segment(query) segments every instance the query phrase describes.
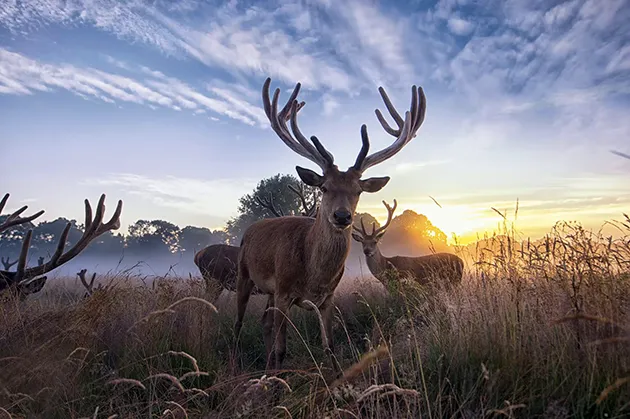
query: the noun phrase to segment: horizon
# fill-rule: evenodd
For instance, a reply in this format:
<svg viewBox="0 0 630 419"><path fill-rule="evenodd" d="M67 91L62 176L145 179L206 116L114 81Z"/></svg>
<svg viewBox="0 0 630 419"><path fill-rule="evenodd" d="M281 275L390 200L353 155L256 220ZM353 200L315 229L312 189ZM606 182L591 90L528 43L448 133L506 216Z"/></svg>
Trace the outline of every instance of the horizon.
<svg viewBox="0 0 630 419"><path fill-rule="evenodd" d="M376 89L383 85L400 113L409 106L411 84L423 87L427 98L427 116L415 139L393 158L367 171L365 177L390 175L391 181L379 193L363 194L356 212L368 212L381 221L387 216L381 201L399 201L398 215L408 209L424 215L451 240L454 232L463 244L492 231L503 220L492 208L514 215L518 198L518 229L534 239L546 233L558 220L574 220L593 230L629 211L628 180L630 161L614 152L630 154L630 2L574 0L539 6L520 0L498 3L492 1L370 2L349 1L343 5L325 0L255 3L236 1L206 3L192 2L45 2L26 0L0 11L0 134L4 147L0 176L10 197L6 213L27 204L32 211L46 210L37 222L62 217L83 221L83 198L95 205L101 193L106 193L107 219L119 198L124 201L121 232L138 219L161 219L177 224L221 229L236 212L239 198L252 190L260 180L279 173L297 176L294 166L317 167L288 149L272 131L262 109L261 88L266 77L283 90L279 101L284 104L296 82L302 82L300 128L307 136L317 135L343 170L352 164L361 146L359 127L366 122L374 152L394 141L379 126L373 109L386 109Z"/></svg>

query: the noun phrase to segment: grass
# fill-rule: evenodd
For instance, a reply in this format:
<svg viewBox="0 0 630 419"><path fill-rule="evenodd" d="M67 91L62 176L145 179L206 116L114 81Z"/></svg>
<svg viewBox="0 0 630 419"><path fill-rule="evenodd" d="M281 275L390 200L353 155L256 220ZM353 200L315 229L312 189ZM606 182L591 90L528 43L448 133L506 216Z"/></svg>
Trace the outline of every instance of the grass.
<svg viewBox="0 0 630 419"><path fill-rule="evenodd" d="M627 328L630 297L630 219L617 224L623 235L616 241L566 222L557 225L542 242L520 242L511 226L469 252L466 278L459 288L421 287L409 281L391 281L387 287L390 296L379 298L350 294L338 299L338 317L334 333L337 355L346 376L337 381L321 348L317 316L296 308L292 311L288 339L288 354L284 371L264 372L264 348L259 312L248 314L243 328L239 356L235 357L232 342L233 315L227 307L209 305L201 279L158 279L152 286L140 285L128 278L113 278L113 285L84 299L82 291L70 289L52 280L39 297L22 302L6 300L0 307L0 417L57 418L99 417L246 418L252 417L417 418L537 417L546 418L618 418L630 415L630 351Z"/></svg>

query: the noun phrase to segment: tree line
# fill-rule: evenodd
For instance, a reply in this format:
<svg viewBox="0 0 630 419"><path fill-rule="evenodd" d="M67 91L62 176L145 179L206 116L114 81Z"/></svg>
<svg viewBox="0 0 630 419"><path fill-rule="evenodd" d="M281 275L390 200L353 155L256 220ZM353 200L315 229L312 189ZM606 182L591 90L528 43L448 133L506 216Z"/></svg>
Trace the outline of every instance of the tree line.
<svg viewBox="0 0 630 419"><path fill-rule="evenodd" d="M166 256L178 253L191 254L211 244L225 243L239 246L242 235L247 227L258 220L275 216L270 209L260 203L272 203L273 207L284 215L298 215L302 213L304 201L310 206L317 203L320 198L319 190L303 185L295 176L278 174L260 181L251 193L246 194L239 199L238 215L228 220L224 229L212 230L204 227L186 226L182 228L166 220L138 220L129 226L127 235L107 232L89 245L84 252L85 256L109 258L119 257L123 253L127 256L142 258L148 255L155 257ZM60 235L67 223L71 222L71 228L67 239L69 247L81 237L84 226L75 220L59 219L21 225L0 234L0 254L4 260L16 259L19 254L24 236L29 229L34 229L29 253L31 257L48 257L54 253ZM423 215L410 210L406 210L394 218L382 242L384 248L392 248L404 253L427 253L432 247L438 250L446 248L446 235L436 227ZM356 222L363 218L366 228L371 229L372 222L379 223L369 214L357 214ZM289 186L303 190L302 197L293 192ZM1 221L5 216L0 216Z"/></svg>

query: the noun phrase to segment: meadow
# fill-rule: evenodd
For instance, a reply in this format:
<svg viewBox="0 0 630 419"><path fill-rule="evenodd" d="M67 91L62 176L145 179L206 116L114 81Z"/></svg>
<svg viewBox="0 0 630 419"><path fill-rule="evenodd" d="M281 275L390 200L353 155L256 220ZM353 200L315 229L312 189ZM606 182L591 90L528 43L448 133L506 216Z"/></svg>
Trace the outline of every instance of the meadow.
<svg viewBox="0 0 630 419"><path fill-rule="evenodd" d="M317 315L294 307L288 335L288 354L283 371L266 371L259 305L247 313L237 355L233 341L233 297L215 302L216 290L206 290L200 277L163 278L144 284L136 278L121 275L98 279L105 286L87 297L83 289L73 286L74 278L50 280L39 296L22 301L8 300L0 305L0 417L15 418L388 418L483 418L487 417L594 418L618 418L630 416L630 317L630 218L614 223L620 235L615 239L570 223L559 223L541 241L522 241L512 226L458 251L467 262L464 282L452 291L440 286L421 287L392 273L384 293L368 293L365 285L337 296L338 315L335 326L335 352L345 374L337 379L322 350Z"/></svg>

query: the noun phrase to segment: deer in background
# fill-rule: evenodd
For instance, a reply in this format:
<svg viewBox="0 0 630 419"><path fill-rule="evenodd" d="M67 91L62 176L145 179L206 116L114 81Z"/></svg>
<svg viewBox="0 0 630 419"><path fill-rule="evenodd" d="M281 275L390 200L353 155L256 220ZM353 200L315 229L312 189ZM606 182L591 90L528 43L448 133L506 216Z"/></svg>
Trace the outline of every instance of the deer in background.
<svg viewBox="0 0 630 419"><path fill-rule="evenodd" d="M429 255L414 257L397 256L387 257L381 253L378 244L390 225L397 206L395 199L392 208L386 202L382 201L388 211L387 222L378 229L373 221L372 226L372 232L368 235L361 217L360 224L361 228L353 227L352 237L362 245L368 267L371 273L382 283L386 286L385 273L388 269L393 268L401 274L411 276L414 280L423 285L439 279L444 279L449 286L461 282L464 265L463 260L455 254L447 253L437 253Z"/></svg>
<svg viewBox="0 0 630 419"><path fill-rule="evenodd" d="M221 290L225 289L232 292L236 292L237 265L238 254L240 247L223 244L214 244L206 247L197 252L194 257L194 262L199 269L203 277L206 284L206 290L209 291L213 282L216 281L219 285ZM303 210L300 216L315 217L318 209L317 200L309 207L305 194L304 187L300 184L299 189L289 184L288 188L296 194L302 203ZM257 196L255 198L258 204L267 209L276 217L280 217L284 216L282 209L278 208L274 205L271 193L268 199L262 199ZM252 291L252 295L258 295L263 293L255 286Z"/></svg>
<svg viewBox="0 0 630 419"><path fill-rule="evenodd" d="M244 233L238 260L237 299L237 319L234 326L237 341L252 289L256 286L268 295L267 308L262 320L268 368L281 368L286 352L286 317L293 304L308 310L319 309L323 319L322 344L325 351L330 357L338 373L339 369L334 357L332 326L334 310L333 294L343 274L350 245L353 216L361 194L378 192L389 182L389 177L361 179L367 169L392 157L414 138L425 117L426 99L421 88L412 87L411 107L404 119L398 114L383 88L379 88L379 92L398 128L391 128L377 108L376 115L384 130L396 138L393 144L368 156L370 144L366 124L361 127L362 146L353 166L343 172L334 163L334 157L314 135L308 140L299 129L297 119L298 110L305 104L296 100L301 86L298 82L285 105L278 113L278 102L280 89L276 89L271 100L269 93L271 79L267 78L263 86L263 98L264 110L275 133L294 152L316 164L323 171L321 175L311 170L297 166L297 173L304 184L321 189L322 199L316 217L282 217L261 220L251 225ZM286 125L289 118L292 132Z"/></svg>
<svg viewBox="0 0 630 419"><path fill-rule="evenodd" d="M85 199L85 215L84 232L79 239L68 251L64 252L69 232L72 224L68 223L61 234L55 252L49 261L38 266L30 268L25 267L33 231L29 229L26 233L18 260L16 271L0 270L0 292L7 290L23 300L30 294L40 292L48 278L42 275L64 264L79 254L95 239L107 231L119 229L120 225L120 217L122 210L122 201L119 201L112 217L107 223L103 223L105 193L100 197L94 217L89 201ZM28 223L42 215L44 211L42 210L28 217L21 217L21 215L28 207L24 206L8 216L0 225L0 233L14 226ZM9 197L8 192L0 202L0 214L4 208Z"/></svg>

